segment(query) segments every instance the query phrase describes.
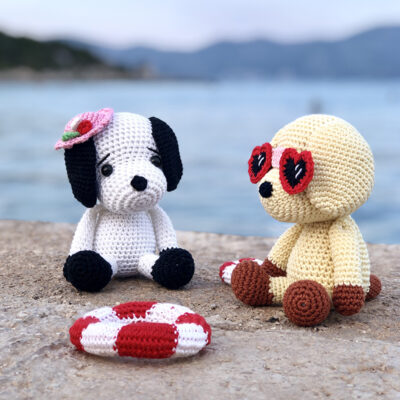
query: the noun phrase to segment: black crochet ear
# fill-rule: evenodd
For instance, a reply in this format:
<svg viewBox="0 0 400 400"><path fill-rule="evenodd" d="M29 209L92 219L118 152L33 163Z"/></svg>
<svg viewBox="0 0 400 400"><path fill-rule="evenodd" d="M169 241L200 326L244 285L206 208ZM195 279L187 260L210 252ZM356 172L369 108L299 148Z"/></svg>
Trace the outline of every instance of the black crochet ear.
<svg viewBox="0 0 400 400"><path fill-rule="evenodd" d="M183 170L182 162L181 161L177 139L172 129L163 121L155 117L149 118L152 126L152 135L155 141L157 148L160 153L162 164L162 169L167 180L167 191L172 191L176 189L182 176Z"/></svg>
<svg viewBox="0 0 400 400"><path fill-rule="evenodd" d="M68 178L71 185L73 194L78 201L82 203L85 207L90 208L95 206L97 199L96 166L96 152L94 143L92 137L88 141L75 145L70 149L66 149L64 155Z"/></svg>

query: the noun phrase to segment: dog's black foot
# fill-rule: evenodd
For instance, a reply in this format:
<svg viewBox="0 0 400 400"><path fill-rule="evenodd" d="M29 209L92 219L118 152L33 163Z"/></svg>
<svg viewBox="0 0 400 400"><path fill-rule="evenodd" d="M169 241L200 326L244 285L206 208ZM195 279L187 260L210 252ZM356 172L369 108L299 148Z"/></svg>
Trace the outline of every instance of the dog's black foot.
<svg viewBox="0 0 400 400"><path fill-rule="evenodd" d="M155 263L152 270L152 275L154 280L163 286L169 289L177 289L187 284L191 279L194 273L194 261L190 253L184 249L174 248L172 249L168 249L161 251L158 259Z"/></svg>
<svg viewBox="0 0 400 400"><path fill-rule="evenodd" d="M96 252L87 250L83 251L80 251L68 257L64 265L63 273L65 278L77 289L81 291L94 292L100 291L102 289L108 284L112 276L112 270L111 265Z"/></svg>

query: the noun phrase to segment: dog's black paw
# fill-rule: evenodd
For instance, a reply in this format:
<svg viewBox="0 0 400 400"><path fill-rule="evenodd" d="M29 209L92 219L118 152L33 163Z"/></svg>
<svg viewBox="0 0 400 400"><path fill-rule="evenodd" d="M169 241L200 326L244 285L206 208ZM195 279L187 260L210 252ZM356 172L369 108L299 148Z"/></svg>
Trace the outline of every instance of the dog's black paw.
<svg viewBox="0 0 400 400"><path fill-rule="evenodd" d="M191 279L194 273L194 262L193 258L189 252L183 249L173 248L161 251L158 259L155 263L152 270L152 275L154 280L163 286L169 289L177 289L187 284Z"/></svg>
<svg viewBox="0 0 400 400"><path fill-rule="evenodd" d="M69 282L77 289L81 291L94 292L100 291L102 289L110 282L112 275L112 270L111 265L96 252L86 250L84 251L80 251L68 257L64 265L63 272L65 278Z"/></svg>

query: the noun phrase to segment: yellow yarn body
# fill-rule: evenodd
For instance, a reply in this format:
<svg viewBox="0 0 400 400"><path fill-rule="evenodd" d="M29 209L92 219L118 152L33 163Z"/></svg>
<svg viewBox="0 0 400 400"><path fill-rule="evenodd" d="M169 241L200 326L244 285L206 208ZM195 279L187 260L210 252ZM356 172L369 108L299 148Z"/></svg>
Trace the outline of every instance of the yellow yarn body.
<svg viewBox="0 0 400 400"><path fill-rule="evenodd" d="M285 291L290 284L300 280L313 280L324 286L331 298L334 285L348 284L362 286L365 294L369 291L370 264L366 245L357 226L350 216L333 221L328 221L305 224L298 224L290 228L277 242L268 255L268 259L287 273L286 277L271 278L271 291L274 295L273 300L274 304L281 304Z"/></svg>

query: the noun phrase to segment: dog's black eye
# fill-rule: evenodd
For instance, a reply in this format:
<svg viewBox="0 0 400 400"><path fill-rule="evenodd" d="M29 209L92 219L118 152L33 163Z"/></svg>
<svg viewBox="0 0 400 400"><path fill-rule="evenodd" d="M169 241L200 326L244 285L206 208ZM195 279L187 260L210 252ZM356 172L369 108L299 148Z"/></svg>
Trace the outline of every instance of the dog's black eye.
<svg viewBox="0 0 400 400"><path fill-rule="evenodd" d="M102 166L101 171L102 175L106 177L107 177L111 175L113 171L113 167L109 164L106 164Z"/></svg>
<svg viewBox="0 0 400 400"><path fill-rule="evenodd" d="M151 157L150 160L153 165L159 168L161 168L162 164L161 159L158 155L155 155Z"/></svg>

